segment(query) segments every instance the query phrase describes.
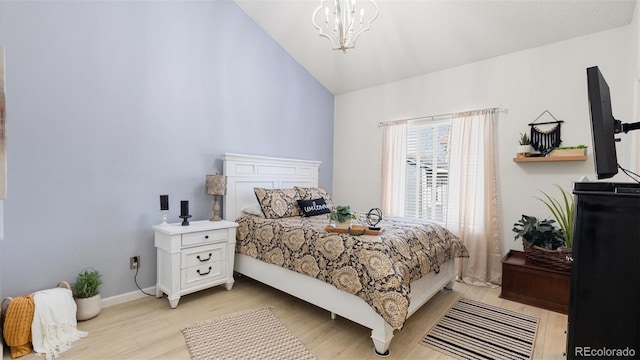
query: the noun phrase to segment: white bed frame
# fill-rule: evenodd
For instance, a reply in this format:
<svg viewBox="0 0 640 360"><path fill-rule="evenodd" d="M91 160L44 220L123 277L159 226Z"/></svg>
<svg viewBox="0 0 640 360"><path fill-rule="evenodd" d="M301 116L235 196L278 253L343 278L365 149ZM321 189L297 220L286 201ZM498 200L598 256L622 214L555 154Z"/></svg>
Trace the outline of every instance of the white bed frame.
<svg viewBox="0 0 640 360"><path fill-rule="evenodd" d="M356 296L340 290L333 286L320 280L267 263L242 254L236 254L234 268L237 272L292 295L331 312L331 316L335 319L336 314L362 325L372 330L372 338L376 353L380 355L388 355L389 346L393 335L393 328L363 300ZM227 178L227 193L224 197L224 218L231 221L239 217L244 209L258 204L254 192L254 187L271 188L289 188L294 186L317 187L320 161L299 160L225 153L223 157L224 167L224 174ZM413 313L443 288L450 288L454 277L452 260L441 266L439 273L431 273L411 284L409 316Z"/></svg>

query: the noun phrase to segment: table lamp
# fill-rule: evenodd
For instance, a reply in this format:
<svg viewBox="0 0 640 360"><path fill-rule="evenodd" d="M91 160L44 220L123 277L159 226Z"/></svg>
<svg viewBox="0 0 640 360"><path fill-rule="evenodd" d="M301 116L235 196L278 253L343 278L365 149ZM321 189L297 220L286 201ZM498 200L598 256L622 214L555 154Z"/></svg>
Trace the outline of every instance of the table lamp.
<svg viewBox="0 0 640 360"><path fill-rule="evenodd" d="M212 210L213 210L213 215L210 221L219 221L223 219L219 215L220 211L220 207L218 197L226 194L226 177L223 175L217 175L207 175L206 180L206 190L208 195L213 195L214 199Z"/></svg>

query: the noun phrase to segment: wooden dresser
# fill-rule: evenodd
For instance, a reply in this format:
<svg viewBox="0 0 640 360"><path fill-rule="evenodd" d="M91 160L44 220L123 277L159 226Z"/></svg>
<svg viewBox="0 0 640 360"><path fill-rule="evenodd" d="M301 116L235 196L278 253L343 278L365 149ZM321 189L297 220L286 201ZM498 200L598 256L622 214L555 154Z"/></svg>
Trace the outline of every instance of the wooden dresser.
<svg viewBox="0 0 640 360"><path fill-rule="evenodd" d="M542 265L526 262L524 252L512 250L502 259L502 289L500 297L506 299L566 314L568 313L568 309L570 289L570 272L559 271Z"/></svg>

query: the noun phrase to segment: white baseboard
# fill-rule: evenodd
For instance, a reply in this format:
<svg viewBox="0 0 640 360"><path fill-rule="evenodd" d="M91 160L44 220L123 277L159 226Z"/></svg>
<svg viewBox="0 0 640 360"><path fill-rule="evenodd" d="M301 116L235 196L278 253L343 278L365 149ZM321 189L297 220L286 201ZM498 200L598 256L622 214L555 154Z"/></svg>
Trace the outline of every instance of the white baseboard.
<svg viewBox="0 0 640 360"><path fill-rule="evenodd" d="M139 290L131 292L113 296L107 298L101 299L102 307L104 308L124 303L149 296L143 293ZM155 295L155 286L151 286L143 289L146 293Z"/></svg>

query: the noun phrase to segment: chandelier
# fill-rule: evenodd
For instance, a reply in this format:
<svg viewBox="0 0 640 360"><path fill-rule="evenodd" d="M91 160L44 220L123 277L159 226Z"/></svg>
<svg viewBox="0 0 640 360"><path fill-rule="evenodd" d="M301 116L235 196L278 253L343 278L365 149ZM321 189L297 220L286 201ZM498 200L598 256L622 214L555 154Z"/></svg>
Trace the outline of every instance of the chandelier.
<svg viewBox="0 0 640 360"><path fill-rule="evenodd" d="M315 28L319 31L319 35L325 37L331 41L333 46L333 50L341 50L346 53L346 50L354 48L356 41L362 32L369 30L371 23L377 18L378 12L378 6L375 0L366 0L364 5L357 4L358 0L333 0L333 5L325 5L325 0L320 0L320 4L313 13L312 22ZM367 14L372 13L371 17L365 20L365 7L369 8ZM324 7L324 16L318 14ZM324 28L327 32L318 24L324 22Z"/></svg>

